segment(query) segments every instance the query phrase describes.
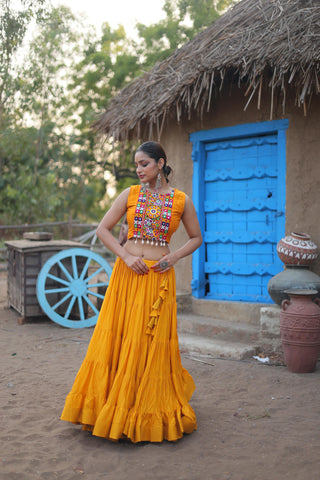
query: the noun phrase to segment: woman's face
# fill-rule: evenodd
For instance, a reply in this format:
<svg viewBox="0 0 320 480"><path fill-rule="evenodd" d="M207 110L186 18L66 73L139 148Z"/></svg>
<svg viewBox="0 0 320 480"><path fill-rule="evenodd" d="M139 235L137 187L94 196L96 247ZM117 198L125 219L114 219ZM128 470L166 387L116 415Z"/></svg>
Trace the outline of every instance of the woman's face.
<svg viewBox="0 0 320 480"><path fill-rule="evenodd" d="M152 158L151 158L145 153L141 151L138 151L135 156L135 160L136 172L139 178L142 183L149 183L151 186L155 184L157 176L163 166L163 159L159 159L158 163Z"/></svg>

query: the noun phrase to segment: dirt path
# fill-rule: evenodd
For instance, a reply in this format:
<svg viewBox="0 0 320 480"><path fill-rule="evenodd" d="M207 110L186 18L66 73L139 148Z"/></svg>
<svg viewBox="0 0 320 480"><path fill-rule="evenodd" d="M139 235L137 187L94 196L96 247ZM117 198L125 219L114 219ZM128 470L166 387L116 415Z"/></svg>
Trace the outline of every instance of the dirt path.
<svg viewBox="0 0 320 480"><path fill-rule="evenodd" d="M197 388L191 403L197 414L199 430L175 443L133 445L128 443L114 443L92 436L78 427L58 420L65 398L83 358L93 329L68 330L49 322L18 325L18 314L6 307L6 287L4 277L0 274L1 388L1 451L0 480L73 480L79 478L87 480L167 479L182 480L318 480L320 476L320 369L312 374L292 374L283 366L269 366L253 361L245 362L217 359L206 359L182 354L183 364L195 378Z"/></svg>

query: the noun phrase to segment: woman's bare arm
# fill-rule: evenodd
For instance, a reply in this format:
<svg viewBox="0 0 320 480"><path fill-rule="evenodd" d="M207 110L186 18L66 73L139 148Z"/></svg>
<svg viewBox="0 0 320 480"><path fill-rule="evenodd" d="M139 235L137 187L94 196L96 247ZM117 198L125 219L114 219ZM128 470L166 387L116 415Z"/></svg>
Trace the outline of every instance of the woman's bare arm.
<svg viewBox="0 0 320 480"><path fill-rule="evenodd" d="M130 188L128 188L121 193L114 202L112 206L104 216L98 226L96 232L97 236L107 248L124 261L127 265L130 268L138 274L144 274L148 272L148 268L141 258L130 254L124 247L120 245L116 238L111 233L112 228L116 225L126 212L127 208L127 202Z"/></svg>

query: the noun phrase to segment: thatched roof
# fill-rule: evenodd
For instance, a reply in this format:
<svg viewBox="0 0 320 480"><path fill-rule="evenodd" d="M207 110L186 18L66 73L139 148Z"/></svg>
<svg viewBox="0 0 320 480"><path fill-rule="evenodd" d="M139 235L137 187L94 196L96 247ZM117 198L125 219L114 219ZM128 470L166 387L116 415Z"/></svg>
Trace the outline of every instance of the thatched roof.
<svg viewBox="0 0 320 480"><path fill-rule="evenodd" d="M119 140L124 140L129 136L136 139L152 137L152 132L159 138L167 115L174 114L179 123L182 114L187 113L189 117L195 114L202 116L203 112L212 108L212 100L228 80L246 86L246 106L255 98L260 109L262 87L270 90L270 118L272 118L275 91L280 92L284 111L286 102L286 93L290 87L295 93L295 101L306 110L307 99L320 92L320 0L242 0L209 27L152 69L124 88L110 103L106 111L95 125L98 132Z"/></svg>

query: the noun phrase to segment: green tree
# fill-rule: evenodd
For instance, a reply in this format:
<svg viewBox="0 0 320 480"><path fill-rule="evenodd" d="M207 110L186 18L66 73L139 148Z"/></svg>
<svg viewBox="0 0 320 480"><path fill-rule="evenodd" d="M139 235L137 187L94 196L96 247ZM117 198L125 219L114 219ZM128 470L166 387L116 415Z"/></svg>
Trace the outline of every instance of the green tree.
<svg viewBox="0 0 320 480"><path fill-rule="evenodd" d="M23 69L20 76L22 82L20 86L21 98L19 104L21 112L29 112L26 117L31 116L33 125L37 125L36 154L34 160L34 176L36 182L46 172L55 173L57 189L56 194L59 201L53 202L55 206L54 213L55 219L66 219L70 214L75 218L85 219L95 217L99 208L99 200L103 197L105 190L105 182L102 171L95 157L93 135L88 133L92 114L87 107L86 99L82 98L79 105L78 99L80 79L77 86L72 80L72 73L76 67L75 59L81 58L87 37L77 32L81 30L69 8L63 6L49 11L43 19L37 37L31 42L29 62ZM94 103L97 99L91 92L87 93Z"/></svg>
<svg viewBox="0 0 320 480"><path fill-rule="evenodd" d="M88 28L84 32L68 8L64 7L43 9L45 0L20 0L20 10L13 9L11 0L0 0L3 9L1 14L0 43L0 221L7 223L11 221L28 222L65 219L70 216L84 220L96 220L101 216L108 179L105 171L115 179L118 192L136 180L133 157L136 145L130 141L120 144L106 143L102 146L90 127L103 112L111 98L129 82L158 61L163 59L218 17L223 10L232 4L234 0L220 0L215 2L204 0L166 0L164 7L166 18L150 26L137 24L139 40L128 39L123 26L113 29L105 22L100 35ZM24 51L21 62L16 61L27 27L34 17L38 23L37 35L30 43L28 52Z"/></svg>
<svg viewBox="0 0 320 480"><path fill-rule="evenodd" d="M44 10L45 0L24 0L18 1L0 0L0 212L2 221L13 219L17 221L21 220L16 207L17 195L28 195L28 182L30 182L30 175L23 165L23 159L26 152L33 148L32 132L28 131L27 139L25 129L16 129L14 122L14 102L16 95L16 57L25 37L28 27L32 21L39 21ZM34 185L32 180L32 186L29 190L29 195L33 190ZM21 179L20 190L15 190Z"/></svg>
<svg viewBox="0 0 320 480"><path fill-rule="evenodd" d="M48 9L41 17L36 37L29 43L29 51L13 77L15 95L10 107L6 106L7 118L6 125L2 125L0 142L1 160L1 178L0 209L1 221L8 222L10 218L24 222L37 222L41 220L64 219L70 215L84 217L97 209L93 198L93 191L96 198L103 195L105 186L103 181L98 183L92 174L92 168L86 151L82 149L72 128L72 122L75 100L67 89L74 56L79 55L78 46L81 39L76 32L74 15L65 7Z"/></svg>
<svg viewBox="0 0 320 480"><path fill-rule="evenodd" d="M15 126L8 128L1 134L1 150L5 152L1 175L0 176L0 213L1 223L8 224L30 223L49 218L59 199L56 193L56 179L54 173L49 171L43 172L35 183L33 168L29 158L34 158L36 150L37 136L37 130L32 127L27 128Z"/></svg>
<svg viewBox="0 0 320 480"><path fill-rule="evenodd" d="M73 126L75 131L79 132L77 141L82 145L86 153L86 160L92 162L92 167L94 171L108 170L114 177L116 182L120 182L117 186L120 190L136 177L132 167L133 163L131 145L126 149L119 145L101 145L92 131L91 126L105 109L110 99L124 86L141 72L141 66L135 50L135 43L127 38L124 28L120 26L113 31L108 23L103 23L101 37L93 36L88 36L82 58L75 67L75 71L70 89L74 92L77 115Z"/></svg>
<svg viewBox="0 0 320 480"><path fill-rule="evenodd" d="M219 17L222 12L233 4L236 0L166 0L164 6L165 18L154 24L147 26L140 23L136 25L139 37L137 41L127 38L124 30L121 26L113 32L108 24L104 24L101 38L89 43L83 61L78 65L75 80L75 88L79 89L78 100L83 109L82 117L82 125L78 127L87 138L91 138L90 133L84 129L85 125L89 126L89 120L94 120L103 112L112 96L117 94L126 84L159 61L163 60ZM112 173L117 183L117 190L120 191L131 183L137 180L133 160L134 143L129 141L121 145L116 144L109 147L104 144L102 150L96 150L96 158L100 158L105 169ZM93 143L92 148L97 144Z"/></svg>
<svg viewBox="0 0 320 480"><path fill-rule="evenodd" d="M22 44L28 27L34 18L39 20L43 12L43 7L46 0L23 0L14 2L10 0L0 0L0 130L4 118L6 105L8 101L12 98L13 88L13 59Z"/></svg>
<svg viewBox="0 0 320 480"><path fill-rule="evenodd" d="M206 28L212 23L219 18L219 16L236 3L236 0L215 0L217 1L209 0L178 0L177 4L179 11L179 17L182 22L184 22L188 16L192 23L191 33L190 38L191 38L202 30Z"/></svg>
<svg viewBox="0 0 320 480"><path fill-rule="evenodd" d="M228 8L235 4L236 0L166 0L163 9L166 14L165 18L157 23L148 26L140 23L137 24L139 36L142 41L140 45L140 52L143 59L144 68L150 68L157 62L165 59L178 48L194 37L197 33L206 28L212 23Z"/></svg>
<svg viewBox="0 0 320 480"><path fill-rule="evenodd" d="M139 37L137 41L123 43L122 47L126 47L126 52L135 52L133 54L122 52L112 64L113 73L111 78L105 80L104 84L113 87L105 97L105 106L111 95L116 94L128 81L154 66L156 62L163 60L213 22L228 8L234 4L236 0L166 0L163 9L166 15L164 19L154 24L148 26L140 23L136 25ZM133 165L133 157L132 152L135 146L130 142L120 148L116 146L116 150L112 156L112 161L106 160L105 165L115 176L119 191L136 178Z"/></svg>

